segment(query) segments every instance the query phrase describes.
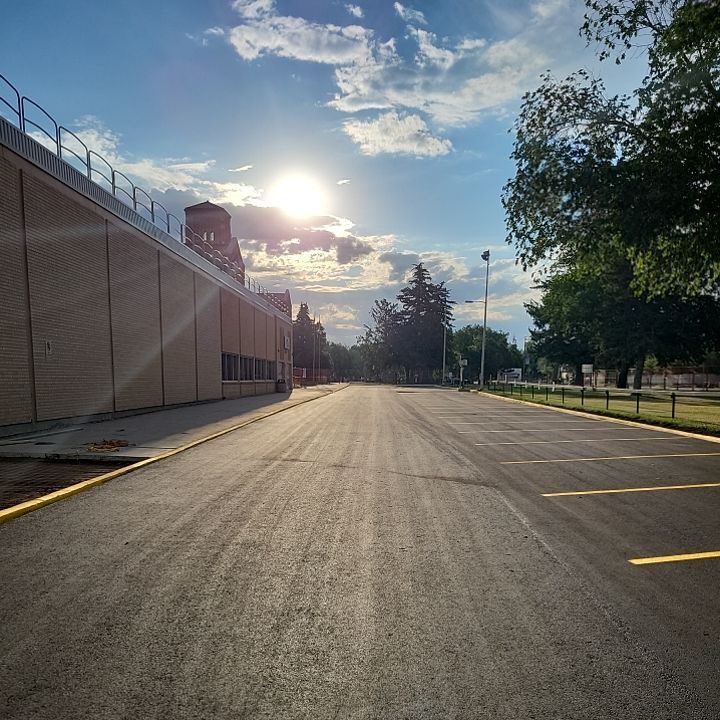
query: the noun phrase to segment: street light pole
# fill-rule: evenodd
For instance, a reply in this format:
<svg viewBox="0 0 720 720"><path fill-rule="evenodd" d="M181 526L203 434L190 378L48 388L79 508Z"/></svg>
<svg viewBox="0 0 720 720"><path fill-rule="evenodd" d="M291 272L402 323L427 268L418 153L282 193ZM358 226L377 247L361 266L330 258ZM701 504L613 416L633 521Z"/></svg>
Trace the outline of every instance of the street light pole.
<svg viewBox="0 0 720 720"><path fill-rule="evenodd" d="M484 303L484 311L483 328L481 352L481 364L479 382L479 386L481 389L484 385L485 379L485 353L486 343L487 321L488 279L489 281L489 269L490 251L488 250L481 254L481 258L486 262L486 271L485 296L484 300L465 300L465 303L471 304L474 303Z"/></svg>
<svg viewBox="0 0 720 720"><path fill-rule="evenodd" d="M480 388L483 389L485 382L485 356L486 340L487 318L488 283L489 281L489 269L490 251L486 250L481 256L486 262L486 278L485 289L484 312L484 316L482 342L481 357L480 380Z"/></svg>
<svg viewBox="0 0 720 720"><path fill-rule="evenodd" d="M446 376L446 340L447 322L445 318L443 324L443 349L442 372L441 385L444 385Z"/></svg>

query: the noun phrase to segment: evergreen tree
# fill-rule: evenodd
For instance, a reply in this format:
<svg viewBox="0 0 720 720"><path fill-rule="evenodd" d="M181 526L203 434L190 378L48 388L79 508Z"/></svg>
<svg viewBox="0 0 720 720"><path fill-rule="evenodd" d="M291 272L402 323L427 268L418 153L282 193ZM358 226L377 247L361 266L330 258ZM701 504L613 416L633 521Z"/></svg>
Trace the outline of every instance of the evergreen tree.
<svg viewBox="0 0 720 720"><path fill-rule="evenodd" d="M311 318L307 303L301 303L295 320L293 324L293 354L295 367L312 369L314 367L322 369L330 369L331 363L325 330L321 323Z"/></svg>
<svg viewBox="0 0 720 720"><path fill-rule="evenodd" d="M432 283L430 274L421 262L412 267L410 279L407 286L402 289L397 297L401 307L399 314L402 321L402 327L400 335L401 347L400 360L408 372L409 380L416 379L423 383L433 379L433 372L442 366L443 336L443 326L450 323L452 316L448 290L443 282L436 284Z"/></svg>

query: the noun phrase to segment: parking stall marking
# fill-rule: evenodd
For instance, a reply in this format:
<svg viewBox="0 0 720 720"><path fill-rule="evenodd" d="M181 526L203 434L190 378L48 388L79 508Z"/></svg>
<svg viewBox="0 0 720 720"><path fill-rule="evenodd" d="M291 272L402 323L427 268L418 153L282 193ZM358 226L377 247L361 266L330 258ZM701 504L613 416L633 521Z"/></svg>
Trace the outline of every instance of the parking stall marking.
<svg viewBox="0 0 720 720"><path fill-rule="evenodd" d="M543 464L558 463L581 462L627 460L658 458L697 457L720 456L718 451L713 453L690 453L668 454L641 455L625 456L611 456L583 458L571 458L543 460L504 461L499 463L500 465L517 464Z"/></svg>
<svg viewBox="0 0 720 720"><path fill-rule="evenodd" d="M713 551L679 554L675 555L651 557L637 558L630 559L627 561L635 566L689 561L716 558L720 558L720 550Z"/></svg>
<svg viewBox="0 0 720 720"><path fill-rule="evenodd" d="M523 433L546 432L591 432L595 431L612 432L616 431L616 428L610 427L588 427L583 426L571 428L564 427L554 428L532 429L517 429L483 430L479 429L477 430L457 431L461 434L503 433ZM647 428L626 428L627 431L633 430L638 431L647 431Z"/></svg>
<svg viewBox="0 0 720 720"><path fill-rule="evenodd" d="M468 421L447 423L450 425L488 425L505 424L510 425L529 424L533 424L537 425L539 421L535 420L511 421L498 420L494 422L472 422ZM572 423L578 421L572 420L552 420L551 423ZM586 421L596 423L602 421Z"/></svg>
<svg viewBox="0 0 720 720"><path fill-rule="evenodd" d="M552 440L540 441L506 442L474 443L474 445L479 447L484 446L519 445L553 444L574 443L602 442L637 441L676 441L685 439L683 438L674 438L650 436L641 438L635 437L609 438L577 439Z"/></svg>
<svg viewBox="0 0 720 720"><path fill-rule="evenodd" d="M668 491L691 489L716 488L720 488L720 483L700 483L693 484L658 486L639 487L615 489L576 491L570 491L547 493L541 493L542 497L562 497L594 495L619 494L641 492Z"/></svg>

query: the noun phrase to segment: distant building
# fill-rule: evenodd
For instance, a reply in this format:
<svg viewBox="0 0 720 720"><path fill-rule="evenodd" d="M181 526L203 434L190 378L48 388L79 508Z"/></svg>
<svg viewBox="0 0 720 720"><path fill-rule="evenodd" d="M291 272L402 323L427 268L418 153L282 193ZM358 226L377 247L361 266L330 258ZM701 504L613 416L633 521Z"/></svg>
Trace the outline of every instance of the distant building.
<svg viewBox="0 0 720 720"><path fill-rule="evenodd" d="M229 260L241 267L244 282L245 265L237 238L231 235L231 216L224 208L207 201L185 208L186 223L195 233L199 235L216 250Z"/></svg>

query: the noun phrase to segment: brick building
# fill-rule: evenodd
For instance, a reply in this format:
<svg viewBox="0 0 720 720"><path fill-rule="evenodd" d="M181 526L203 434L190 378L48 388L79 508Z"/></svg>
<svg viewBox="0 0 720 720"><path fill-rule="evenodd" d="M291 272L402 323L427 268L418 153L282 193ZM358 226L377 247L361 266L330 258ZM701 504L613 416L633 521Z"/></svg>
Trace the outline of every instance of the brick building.
<svg viewBox="0 0 720 720"><path fill-rule="evenodd" d="M273 295L254 292L245 284L245 267L237 241L232 237L228 212L208 202L187 208L187 224L194 229L173 237L168 216L166 230L87 177L93 173L77 170L4 119L0 117L0 435L65 419L118 414L187 403L275 392L278 378L292 383L292 312L289 293Z"/></svg>

